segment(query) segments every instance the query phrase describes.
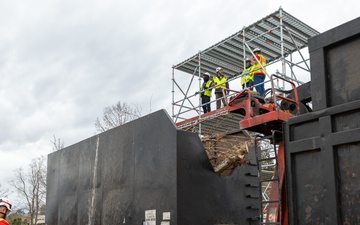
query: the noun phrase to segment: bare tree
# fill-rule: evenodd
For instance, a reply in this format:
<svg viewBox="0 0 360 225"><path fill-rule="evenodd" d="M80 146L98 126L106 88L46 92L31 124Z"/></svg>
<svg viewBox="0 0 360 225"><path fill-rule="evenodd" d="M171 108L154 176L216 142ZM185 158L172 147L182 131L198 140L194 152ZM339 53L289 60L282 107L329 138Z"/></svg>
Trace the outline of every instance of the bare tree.
<svg viewBox="0 0 360 225"><path fill-rule="evenodd" d="M128 104L125 102L121 103L120 101L115 104L111 106L107 107L104 108L103 116L101 121L97 118L95 123L95 127L98 132L103 132L110 129L124 124L135 119L139 118L141 115L141 111L138 106L134 105L134 107L132 107Z"/></svg>
<svg viewBox="0 0 360 225"><path fill-rule="evenodd" d="M3 189L1 183L0 186L0 197L7 197L9 193L8 194L9 190L7 189Z"/></svg>
<svg viewBox="0 0 360 225"><path fill-rule="evenodd" d="M37 220L39 212L45 203L46 193L46 172L45 157L40 157L33 159L29 166L28 171L24 171L21 167L15 170L15 180L12 180L10 183L18 193L19 197L23 198L25 202L26 207L24 208L29 212L30 220L30 225L33 225Z"/></svg>
<svg viewBox="0 0 360 225"><path fill-rule="evenodd" d="M54 138L53 141L50 142L53 144L53 150L54 152L60 150L64 148L64 144L63 140L62 142L60 138L56 138L55 134L53 137Z"/></svg>

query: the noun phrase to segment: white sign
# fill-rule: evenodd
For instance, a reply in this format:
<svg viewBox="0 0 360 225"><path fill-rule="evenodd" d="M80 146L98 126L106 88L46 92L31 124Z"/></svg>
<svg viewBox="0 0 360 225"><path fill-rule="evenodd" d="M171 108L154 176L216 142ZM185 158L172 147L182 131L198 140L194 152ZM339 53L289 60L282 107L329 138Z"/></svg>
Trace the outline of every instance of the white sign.
<svg viewBox="0 0 360 225"><path fill-rule="evenodd" d="M170 220L170 212L163 212L163 220Z"/></svg>
<svg viewBox="0 0 360 225"><path fill-rule="evenodd" d="M168 221L162 221L160 225L170 225L170 222Z"/></svg>
<svg viewBox="0 0 360 225"><path fill-rule="evenodd" d="M146 225L156 225L156 210L146 210L145 213L145 219Z"/></svg>

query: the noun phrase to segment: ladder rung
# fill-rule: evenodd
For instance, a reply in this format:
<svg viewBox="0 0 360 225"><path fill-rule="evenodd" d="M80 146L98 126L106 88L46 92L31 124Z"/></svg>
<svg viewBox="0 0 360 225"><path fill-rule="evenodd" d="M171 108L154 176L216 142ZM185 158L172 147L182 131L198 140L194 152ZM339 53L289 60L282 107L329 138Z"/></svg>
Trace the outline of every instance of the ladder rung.
<svg viewBox="0 0 360 225"><path fill-rule="evenodd" d="M252 173L248 172L250 173L245 173L246 176L249 176L258 177L258 174L256 173Z"/></svg>
<svg viewBox="0 0 360 225"><path fill-rule="evenodd" d="M271 160L277 159L277 157L270 157L268 158L258 159L259 162Z"/></svg>
<svg viewBox="0 0 360 225"><path fill-rule="evenodd" d="M261 208L254 206L247 206L247 209L259 210Z"/></svg>
<svg viewBox="0 0 360 225"><path fill-rule="evenodd" d="M260 174L273 174L277 172L278 171L274 171L263 169L261 168L259 171Z"/></svg>
<svg viewBox="0 0 360 225"><path fill-rule="evenodd" d="M259 186L260 185L256 185L249 183L244 185L247 187L249 187L258 188Z"/></svg>
<svg viewBox="0 0 360 225"><path fill-rule="evenodd" d="M280 181L279 180L278 178L274 178L272 179L260 180L261 183L266 182Z"/></svg>
<svg viewBox="0 0 360 225"><path fill-rule="evenodd" d="M249 194L245 196L248 198L259 198L259 195L255 195Z"/></svg>
<svg viewBox="0 0 360 225"><path fill-rule="evenodd" d="M280 200L271 200L267 201L261 201L262 204L275 203L280 203Z"/></svg>

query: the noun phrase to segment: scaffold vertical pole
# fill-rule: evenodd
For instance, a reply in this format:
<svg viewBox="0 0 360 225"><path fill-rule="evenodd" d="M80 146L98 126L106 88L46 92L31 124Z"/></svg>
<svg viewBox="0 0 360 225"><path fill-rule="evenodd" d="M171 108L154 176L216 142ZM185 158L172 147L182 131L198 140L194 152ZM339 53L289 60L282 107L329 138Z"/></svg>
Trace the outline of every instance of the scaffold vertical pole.
<svg viewBox="0 0 360 225"><path fill-rule="evenodd" d="M175 92L174 90L175 86L174 88L175 83L174 72L175 68L174 70L174 65L172 68L172 117L174 121L175 115L175 108L174 110L175 102Z"/></svg>
<svg viewBox="0 0 360 225"><path fill-rule="evenodd" d="M201 51L199 51L198 56L198 61L199 71L198 69L199 75L199 90L201 90ZM202 100L201 95L202 94L200 91L199 98L199 122L201 118L201 107L202 103L201 98ZM199 123L199 137L201 134L201 123Z"/></svg>
<svg viewBox="0 0 360 225"><path fill-rule="evenodd" d="M282 8L281 6L279 10L280 16L280 22L279 20L280 26L280 39L281 51L281 55L282 71L282 75L285 79L286 70L285 65L284 50L284 46L283 29L283 17ZM281 88L285 89L285 81L283 81L283 87Z"/></svg>
<svg viewBox="0 0 360 225"><path fill-rule="evenodd" d="M245 27L244 25L242 32L243 30L243 36L242 34L243 38L243 59L244 57L243 62L244 67L243 70L245 70L246 64L246 52L245 48L246 48L245 44L246 40L245 31ZM247 87L247 86L246 82L244 82L245 86L246 89ZM242 77L242 75L240 78L241 81Z"/></svg>

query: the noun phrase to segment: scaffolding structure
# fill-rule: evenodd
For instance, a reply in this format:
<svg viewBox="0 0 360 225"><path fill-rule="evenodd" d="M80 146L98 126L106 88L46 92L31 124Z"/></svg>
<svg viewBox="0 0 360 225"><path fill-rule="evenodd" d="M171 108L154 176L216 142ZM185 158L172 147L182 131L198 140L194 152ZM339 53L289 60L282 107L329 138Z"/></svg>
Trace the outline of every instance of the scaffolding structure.
<svg viewBox="0 0 360 225"><path fill-rule="evenodd" d="M280 7L277 11L242 29L238 32L208 48L199 52L186 60L172 67L172 117L178 128L180 129L199 133L201 135L214 135L220 133L230 133L240 131L239 123L241 117L236 108L227 106L202 115L202 104L197 94L190 93L191 88L194 84L194 78L198 78L197 90L199 90L202 82L201 78L206 71L215 76L215 69L220 66L223 70L223 74L228 78L229 83L237 81L241 76L241 71L244 67L246 58L250 56L254 56L252 51L255 47L261 49L262 55L267 59L267 68L273 64L277 63L281 64L281 72L277 71L277 75L294 82L298 85L303 84L305 80L310 81L310 69L309 60L304 55L301 50L307 47L309 38L317 35L320 33L293 16L286 12ZM175 69L191 75L190 82L186 88L182 88L175 79ZM308 75L305 79L299 77L295 74L298 70L303 71ZM234 95L240 91L240 82L230 86L239 88L231 91ZM280 89L285 89L285 83L276 82L275 86ZM180 92L181 96L179 99L175 99L175 86ZM298 62L293 62L293 55L297 53ZM266 74L268 79L264 82L269 82L270 75ZM211 103L217 101L212 99Z"/></svg>

